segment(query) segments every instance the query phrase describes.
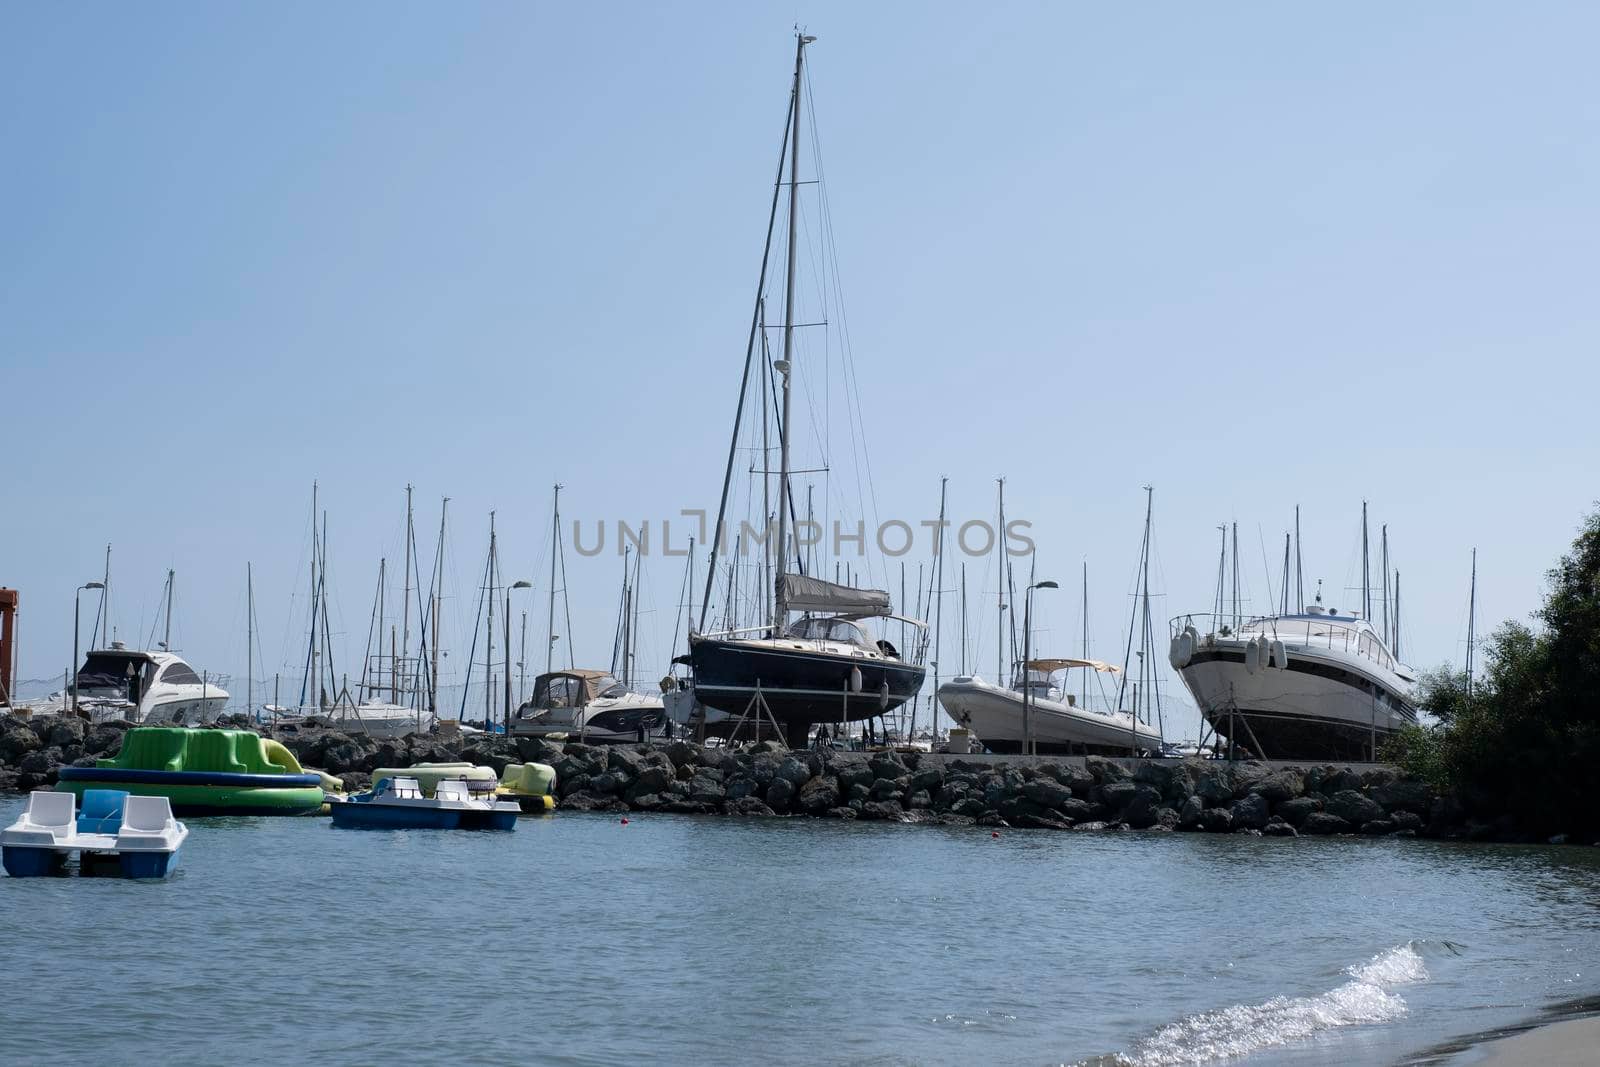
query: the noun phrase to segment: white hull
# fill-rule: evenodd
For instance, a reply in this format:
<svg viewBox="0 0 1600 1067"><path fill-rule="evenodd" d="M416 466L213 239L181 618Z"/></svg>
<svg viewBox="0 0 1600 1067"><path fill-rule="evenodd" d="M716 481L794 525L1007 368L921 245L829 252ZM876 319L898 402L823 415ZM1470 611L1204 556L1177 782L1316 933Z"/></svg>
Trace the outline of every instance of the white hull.
<svg viewBox="0 0 1600 1067"><path fill-rule="evenodd" d="M430 712L384 703L359 705L354 708L340 708L338 713L316 712L306 715L307 721L333 728L349 734L361 734L380 739L397 739L413 733L426 733L434 727L436 719Z"/></svg>
<svg viewBox="0 0 1600 1067"><path fill-rule="evenodd" d="M1382 744L1398 730L1417 721L1410 699L1415 684L1408 668L1397 662L1368 623L1355 616L1340 616L1315 604L1306 615L1250 620L1239 632L1200 635L1186 619L1176 622L1170 657L1209 725L1225 738L1264 759L1372 760L1380 757Z"/></svg>
<svg viewBox="0 0 1600 1067"><path fill-rule="evenodd" d="M1052 700L1029 698L1030 735L1041 751L1068 751L1084 748L1123 752L1134 750L1158 753L1161 747L1160 731L1126 713L1104 714ZM942 708L957 722L969 728L983 745L995 751L1020 751L1024 731L1023 696L1018 690L996 687L975 676L955 679L940 686L937 695Z"/></svg>

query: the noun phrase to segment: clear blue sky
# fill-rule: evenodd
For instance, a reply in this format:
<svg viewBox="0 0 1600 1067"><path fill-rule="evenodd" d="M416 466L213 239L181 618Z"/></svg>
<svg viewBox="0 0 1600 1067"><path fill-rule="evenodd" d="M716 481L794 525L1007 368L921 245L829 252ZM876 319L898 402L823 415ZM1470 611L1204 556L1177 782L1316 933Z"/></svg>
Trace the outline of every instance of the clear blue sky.
<svg viewBox="0 0 1600 1067"><path fill-rule="evenodd" d="M311 480L322 480L343 630L363 638L377 556L399 557L403 486L416 484L426 552L439 496L451 496L457 589L473 585L491 506L499 510L506 574L538 579L529 607L542 606L550 483L563 480L571 518L653 517L715 503L792 55L793 22L817 34L810 68L863 402L879 421L870 434L881 514L930 515L945 473L957 516L989 514L995 475L1007 475L1012 513L1035 523L1040 572L1070 586L1089 559L1095 651L1120 651L1146 482L1154 483L1161 617L1210 605L1218 522L1239 521L1245 583L1259 608L1295 503L1303 506L1307 576L1340 591L1358 580L1360 501L1389 528L1405 584L1407 658L1425 666L1463 654L1469 549L1480 548L1480 618L1523 617L1597 492L1595 248L1600 247L1600 71L1592 61L1600 11L1583 4L1136 5L993 4L350 5L7 5L0 14L0 397L7 425L0 583L22 589L22 676L59 676L70 657L72 587L100 575L104 545L113 542L118 634L139 642L149 633L165 568L179 570L177 642L196 666L243 675L245 560L255 563L264 649L273 666L298 660ZM579 659L608 661L619 564L610 556L571 567ZM652 560L645 676L665 667L682 564ZM1078 646L1075 595L1041 597L1041 641Z"/></svg>

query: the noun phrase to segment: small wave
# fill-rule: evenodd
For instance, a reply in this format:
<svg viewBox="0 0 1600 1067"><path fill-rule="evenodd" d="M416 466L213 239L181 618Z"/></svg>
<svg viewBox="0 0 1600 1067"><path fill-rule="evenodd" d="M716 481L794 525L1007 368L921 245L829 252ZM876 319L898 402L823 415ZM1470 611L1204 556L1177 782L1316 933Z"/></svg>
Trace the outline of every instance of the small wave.
<svg viewBox="0 0 1600 1067"><path fill-rule="evenodd" d="M1348 1026L1387 1022L1404 1016L1408 1009L1403 998L1391 990L1395 987L1424 981L1429 977L1422 958L1411 942L1375 955L1370 961L1345 969L1350 980L1320 995L1308 997L1276 997L1256 1005L1242 1005L1196 1014L1163 1028L1111 1062L1125 1067L1166 1067L1183 1064L1199 1064L1246 1055L1304 1039L1321 1032Z"/></svg>

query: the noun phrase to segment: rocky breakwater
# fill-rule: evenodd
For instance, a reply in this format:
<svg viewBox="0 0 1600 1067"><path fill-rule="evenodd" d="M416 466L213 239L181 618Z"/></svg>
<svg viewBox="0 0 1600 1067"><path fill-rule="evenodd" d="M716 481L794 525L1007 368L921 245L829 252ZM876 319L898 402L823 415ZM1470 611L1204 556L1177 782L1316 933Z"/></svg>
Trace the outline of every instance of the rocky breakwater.
<svg viewBox="0 0 1600 1067"><path fill-rule="evenodd" d="M1388 769L1352 770L1334 767L1286 768L1204 761L1150 761L1131 765L1106 759L1011 765L914 754L789 751L770 741L741 752L678 741L658 746L614 747L532 742L539 749L524 755L556 767L560 811L648 811L755 816L792 816L1067 830L1117 830L1223 832L1284 836L1346 834L1377 836L1485 837L1484 825L1467 820L1458 806L1423 783Z"/></svg>
<svg viewBox="0 0 1600 1067"><path fill-rule="evenodd" d="M114 756L120 749L129 724L122 722L91 724L80 718L60 716L25 719L0 714L0 793L24 793L54 785L61 766L93 766L100 757Z"/></svg>

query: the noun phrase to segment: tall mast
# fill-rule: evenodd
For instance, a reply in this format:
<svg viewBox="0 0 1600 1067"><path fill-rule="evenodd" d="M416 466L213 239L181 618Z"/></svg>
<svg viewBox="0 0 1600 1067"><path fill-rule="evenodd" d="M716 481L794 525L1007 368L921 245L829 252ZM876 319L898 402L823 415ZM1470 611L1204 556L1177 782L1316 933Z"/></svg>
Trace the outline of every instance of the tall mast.
<svg viewBox="0 0 1600 1067"><path fill-rule="evenodd" d="M967 644L968 636L965 561L961 565L961 604L960 609L961 631L961 674L964 678L967 674Z"/></svg>
<svg viewBox="0 0 1600 1067"><path fill-rule="evenodd" d="M553 670L553 647L557 638L554 629L554 614L557 573L557 559L560 535L559 518L559 494L562 486L556 482L553 492L551 558L550 582L547 624L547 645L546 674ZM568 638L570 643L570 632Z"/></svg>
<svg viewBox="0 0 1600 1067"><path fill-rule="evenodd" d="M1294 545L1295 557L1296 591L1296 612L1305 611L1300 526L1300 507L1296 504L1295 511Z"/></svg>
<svg viewBox="0 0 1600 1067"><path fill-rule="evenodd" d="M997 645L996 653L997 659L996 684L1003 687L1006 683L1004 665L1006 600L1005 596L1006 574L1004 548L1004 486L1005 478L997 478L998 492L998 522L996 538L997 560L997 631L996 635Z"/></svg>
<svg viewBox="0 0 1600 1067"><path fill-rule="evenodd" d="M1233 615L1233 627L1236 633L1241 625L1241 613L1238 540L1237 531L1237 521L1232 523L1232 564L1233 570L1232 583ZM1148 539L1145 550L1148 551Z"/></svg>
<svg viewBox="0 0 1600 1067"><path fill-rule="evenodd" d="M310 574L310 603L311 621L306 669L303 677L300 706L305 708L307 697L314 694L311 688L318 676L317 611L319 540L318 533L318 485L314 479L312 515L313 519Z"/></svg>
<svg viewBox="0 0 1600 1067"><path fill-rule="evenodd" d="M704 631L711 602L719 551L724 546L726 510L738 445L758 329L762 324L761 319L777 211L783 184L783 168L788 155L788 146L794 121L794 105L793 100L786 110L786 120L770 205L768 224L747 341L747 349L716 522L711 535L709 558L704 593L699 615L699 629ZM731 608L725 608L725 617L731 618ZM762 418L767 414L763 405Z"/></svg>
<svg viewBox="0 0 1600 1067"><path fill-rule="evenodd" d="M487 568L487 598L488 604L485 670L485 730L491 729L492 716L493 676L492 672L493 660L495 581L497 547L495 523L495 512L490 510L491 530Z"/></svg>
<svg viewBox="0 0 1600 1067"><path fill-rule="evenodd" d="M791 385L793 361L794 303L797 239L798 162L801 115L801 85L804 49L814 38L800 33L797 37L796 59L792 99L787 265L785 283L785 309L782 359L776 366L782 376L782 424L780 428L780 478L778 490L779 520L776 551L779 576L774 598L773 633L780 633L787 614L787 596L782 574L787 565L788 487L790 460Z"/></svg>
<svg viewBox="0 0 1600 1067"><path fill-rule="evenodd" d="M166 651L171 652L171 626L173 595L175 580L175 570L169 569L167 580L164 637L162 648Z"/></svg>
<svg viewBox="0 0 1600 1067"><path fill-rule="evenodd" d="M1476 572L1476 549L1474 546L1472 553L1471 581L1469 599L1469 612L1466 663L1466 683L1467 695L1470 700L1473 693L1474 683Z"/></svg>
<svg viewBox="0 0 1600 1067"><path fill-rule="evenodd" d="M247 560L247 717L253 718L253 653L254 631L253 575L252 564Z"/></svg>
<svg viewBox="0 0 1600 1067"><path fill-rule="evenodd" d="M429 704L430 714L436 715L440 667L440 642L442 599L442 585L448 496L441 499L441 519L436 554L435 571L432 594L432 638Z"/></svg>
<svg viewBox="0 0 1600 1067"><path fill-rule="evenodd" d="M1222 524L1217 527L1220 533L1219 566L1215 600L1213 632L1219 631L1223 625L1222 621L1225 613L1225 604L1227 565L1227 524Z"/></svg>
<svg viewBox="0 0 1600 1067"><path fill-rule="evenodd" d="M400 659L395 668L409 661L409 610L413 559L412 554L413 526L414 517L413 508L413 488L409 483L406 488L406 509L404 587L401 633L402 637Z"/></svg>
<svg viewBox="0 0 1600 1067"><path fill-rule="evenodd" d="M1367 501L1362 502L1362 548L1363 566L1362 589L1362 616L1370 625L1371 615L1371 590L1369 556L1368 507Z"/></svg>
<svg viewBox="0 0 1600 1067"><path fill-rule="evenodd" d="M1289 591L1290 581L1290 535L1286 530L1281 589L1281 614L1286 615L1290 614L1290 595Z"/></svg>
<svg viewBox="0 0 1600 1067"><path fill-rule="evenodd" d="M1390 594L1389 563L1387 533L1387 523L1381 526L1381 560L1383 584L1382 589L1382 599L1383 631L1385 644L1392 648L1390 641L1390 621L1389 600Z"/></svg>
<svg viewBox="0 0 1600 1067"><path fill-rule="evenodd" d="M935 555L933 586L936 591L937 598L933 604L934 626L934 638L932 660L934 671L934 696L931 702L931 733L936 742L938 735L939 704L937 698L940 676L943 588L942 581L943 555L942 546L946 507L947 476L941 476L939 523L936 528ZM808 490L808 512L810 507Z"/></svg>
<svg viewBox="0 0 1600 1067"><path fill-rule="evenodd" d="M1147 512L1145 526L1141 581L1142 595L1143 628L1141 658L1141 689L1148 693L1149 675L1153 675L1155 669L1150 652L1152 647L1149 596L1149 565L1151 528L1153 508L1153 487L1147 485ZM1237 594L1237 527L1235 522L1234 526L1235 578L1236 600L1235 609L1237 622L1238 609ZM1148 722L1148 710L1144 721ZM1157 697L1159 708L1159 691Z"/></svg>
<svg viewBox="0 0 1600 1067"><path fill-rule="evenodd" d="M109 601L111 582L110 578L112 545L108 543L106 548L104 574L101 595L100 615L101 619L100 647L105 648L110 647ZM95 639L92 633L91 642Z"/></svg>
<svg viewBox="0 0 1600 1067"><path fill-rule="evenodd" d="M1089 657L1087 562L1085 558L1082 567L1082 656L1086 661ZM1082 675L1082 686L1080 700L1080 706L1087 707L1087 681L1089 670L1085 668Z"/></svg>

